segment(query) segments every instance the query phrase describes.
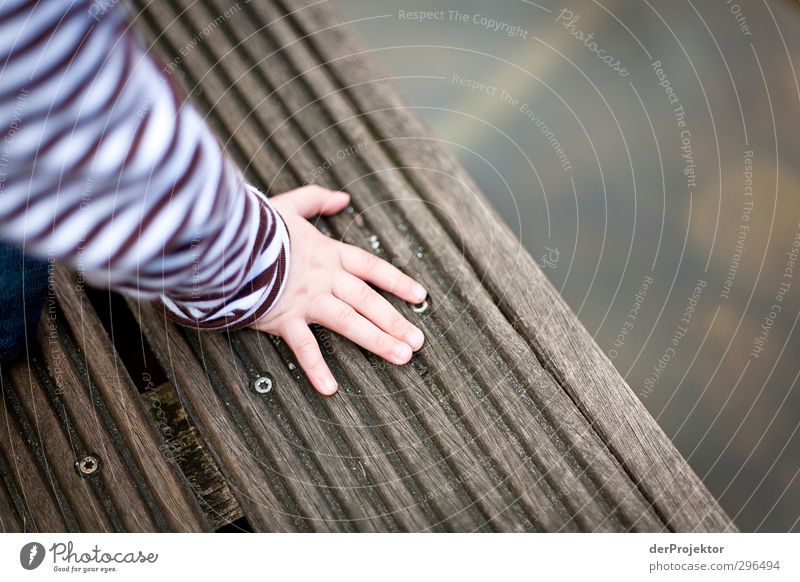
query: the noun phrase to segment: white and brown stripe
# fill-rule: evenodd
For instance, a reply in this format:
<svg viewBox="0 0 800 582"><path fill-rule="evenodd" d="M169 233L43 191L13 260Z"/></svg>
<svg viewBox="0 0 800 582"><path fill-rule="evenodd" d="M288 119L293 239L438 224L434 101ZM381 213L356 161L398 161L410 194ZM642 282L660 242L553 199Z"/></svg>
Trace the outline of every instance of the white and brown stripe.
<svg viewBox="0 0 800 582"><path fill-rule="evenodd" d="M249 324L268 311L279 299L289 269L289 234L282 219L259 190L248 185L202 119L132 33L123 10L113 6L98 19L86 0L0 0L0 237L22 247L25 252L68 262L81 270L88 282L161 303L170 319L206 329L236 329Z"/></svg>

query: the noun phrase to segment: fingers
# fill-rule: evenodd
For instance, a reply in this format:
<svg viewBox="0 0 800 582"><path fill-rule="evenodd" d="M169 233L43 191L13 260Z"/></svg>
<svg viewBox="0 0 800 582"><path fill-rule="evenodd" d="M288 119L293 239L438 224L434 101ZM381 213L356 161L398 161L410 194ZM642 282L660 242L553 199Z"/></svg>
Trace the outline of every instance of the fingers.
<svg viewBox="0 0 800 582"><path fill-rule="evenodd" d="M337 213L346 207L350 199L349 194L342 192L336 192L317 186L313 185L296 189L285 194L281 195L294 206L298 213L305 218L308 218L319 215L328 215Z"/></svg>
<svg viewBox="0 0 800 582"><path fill-rule="evenodd" d="M400 365L407 363L412 357L412 350L410 346L386 333L357 312L349 305L331 295L330 295L320 301L314 320L354 342L362 347L395 364Z"/></svg>
<svg viewBox="0 0 800 582"><path fill-rule="evenodd" d="M415 351L421 348L424 341L424 334L406 319L383 297L360 279L346 272L342 272L333 280L333 292L335 296L351 306L357 311L380 328L397 339L406 343Z"/></svg>
<svg viewBox="0 0 800 582"><path fill-rule="evenodd" d="M389 263L370 253L357 247L348 245L342 253L342 263L345 270L359 278L369 282L411 303L421 303L428 294L421 285Z"/></svg>
<svg viewBox="0 0 800 582"><path fill-rule="evenodd" d="M294 353L300 366L305 372L310 382L320 394L328 396L332 395L336 392L338 385L330 370L325 362L316 339L306 323L301 320L293 320L287 323L283 337L287 344Z"/></svg>

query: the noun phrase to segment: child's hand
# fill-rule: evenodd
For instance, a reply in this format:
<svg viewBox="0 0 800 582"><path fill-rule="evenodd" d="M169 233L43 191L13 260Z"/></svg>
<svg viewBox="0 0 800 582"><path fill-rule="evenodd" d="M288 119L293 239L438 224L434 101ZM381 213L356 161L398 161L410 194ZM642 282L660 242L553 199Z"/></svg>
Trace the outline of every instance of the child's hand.
<svg viewBox="0 0 800 582"><path fill-rule="evenodd" d="M325 395L332 395L337 390L337 383L325 362L308 323L318 323L348 338L364 348L398 365L406 363L425 341L422 332L408 321L384 298L364 282L371 283L411 303L423 302L427 294L422 286L387 262L364 250L332 239L319 232L307 219L317 215L329 215L341 211L349 202L349 195L330 191L316 186L308 186L274 197L270 201L283 218L291 237L291 264L285 289L277 304L263 317L250 326L255 329L283 337L296 356L300 365L317 391Z"/></svg>

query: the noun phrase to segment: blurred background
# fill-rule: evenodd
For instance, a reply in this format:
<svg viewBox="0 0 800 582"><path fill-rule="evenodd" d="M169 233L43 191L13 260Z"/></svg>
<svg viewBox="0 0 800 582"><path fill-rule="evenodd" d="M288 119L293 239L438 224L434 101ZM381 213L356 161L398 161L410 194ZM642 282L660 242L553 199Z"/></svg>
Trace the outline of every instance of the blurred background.
<svg viewBox="0 0 800 582"><path fill-rule="evenodd" d="M800 531L800 389L797 384L800 367L800 262L800 133L800 4L792 1L584 0L560 5L552 0L455 1L335 0L338 7L359 30L409 102L459 158L685 457L743 531Z"/></svg>

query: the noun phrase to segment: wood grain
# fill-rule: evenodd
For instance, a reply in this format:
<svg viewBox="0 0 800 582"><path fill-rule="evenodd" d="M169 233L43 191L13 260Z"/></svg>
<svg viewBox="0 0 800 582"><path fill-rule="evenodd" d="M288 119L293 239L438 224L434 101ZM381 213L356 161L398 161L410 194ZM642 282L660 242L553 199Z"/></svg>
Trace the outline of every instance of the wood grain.
<svg viewBox="0 0 800 582"><path fill-rule="evenodd" d="M147 377L145 390L141 393L140 397L164 441L161 450L168 460L175 462L196 494L201 507L209 522L212 529L217 529L243 517L243 513L224 478L206 450L194 426L189 420L176 392L170 383L166 382L160 386L150 385Z"/></svg>
<svg viewBox="0 0 800 582"><path fill-rule="evenodd" d="M352 193L353 209L318 224L323 232L369 249L377 239L381 256L398 261L431 291L431 309L421 316L394 302L427 333L427 347L402 369L379 361L331 333L315 330L342 387L335 399L315 397L285 345L253 332L199 335L172 327L148 307L130 304L248 518L257 529L522 531L725 530L733 525L586 333L460 166L407 107L361 43L328 2L275 1L240 4L234 14L223 0L177 0L165 3L134 2L138 26L163 62L178 63L176 73L252 183L274 193L312 182ZM276 386L269 397L255 393L252 381L267 374ZM218 23L200 43L191 40L212 21Z"/></svg>
<svg viewBox="0 0 800 582"><path fill-rule="evenodd" d="M112 531L202 531L210 529L191 488L173 463L161 451L162 442L112 344L74 277L57 267L44 310L36 344L22 361L2 372L3 397L0 403L0 506L3 527L12 530L59 532ZM87 457L92 457L96 469L88 474L81 473L75 464Z"/></svg>
<svg viewBox="0 0 800 582"><path fill-rule="evenodd" d="M123 332L143 335L170 382L138 392L91 306L69 275L57 270L55 303L48 302L37 344L27 360L0 374L0 527L5 531L203 531L244 517L255 531L734 531L735 527L462 168L398 94L388 77L329 1L273 0L232 4L223 0L132 1L133 24L178 78L252 183L273 194L311 183L352 193L352 207L317 224L324 233L375 252L420 280L430 292L428 308L420 313L394 298L388 299L426 333L426 346L404 367L389 365L327 330L313 328L341 388L333 399L316 396L283 341L249 330L226 334L202 333L173 325L151 305L128 300L134 328ZM75 462L89 454L100 460L100 469L88 476L76 472ZM267 378L271 385L265 394L254 387Z"/></svg>

